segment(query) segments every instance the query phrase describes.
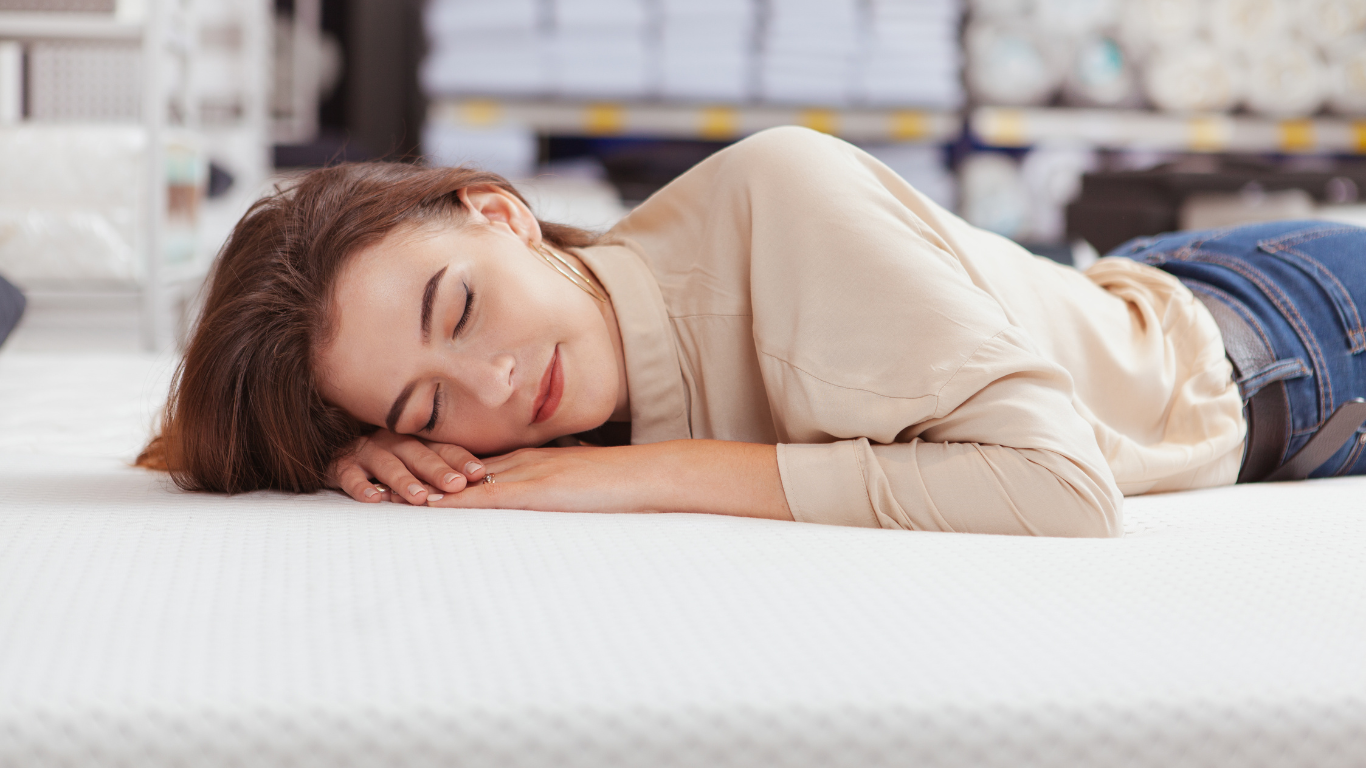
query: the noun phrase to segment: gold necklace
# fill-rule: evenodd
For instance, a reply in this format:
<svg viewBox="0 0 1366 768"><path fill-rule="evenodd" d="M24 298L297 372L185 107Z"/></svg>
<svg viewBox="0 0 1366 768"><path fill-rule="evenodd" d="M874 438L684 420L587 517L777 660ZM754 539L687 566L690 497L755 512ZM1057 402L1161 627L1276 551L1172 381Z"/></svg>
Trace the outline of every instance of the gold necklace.
<svg viewBox="0 0 1366 768"><path fill-rule="evenodd" d="M533 246L529 245L533 252L538 253L546 263L581 289L599 302L606 303L610 300L579 270L571 263L552 250L547 248L542 244L537 244Z"/></svg>

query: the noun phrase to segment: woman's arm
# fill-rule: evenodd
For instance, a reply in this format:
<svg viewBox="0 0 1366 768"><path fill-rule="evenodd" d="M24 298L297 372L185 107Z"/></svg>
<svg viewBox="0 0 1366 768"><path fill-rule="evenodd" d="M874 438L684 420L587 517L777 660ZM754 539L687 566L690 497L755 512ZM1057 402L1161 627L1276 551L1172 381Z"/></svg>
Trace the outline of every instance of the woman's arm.
<svg viewBox="0 0 1366 768"><path fill-rule="evenodd" d="M776 446L715 440L678 440L647 445L526 449L484 461L487 470L494 475L494 483L477 483L460 492L427 501L428 507L503 508L557 511L635 513L658 512L690 512L784 520L792 520L779 474Z"/></svg>
<svg viewBox="0 0 1366 768"><path fill-rule="evenodd" d="M381 429L363 439L333 464L333 486L362 502L401 501L416 505L467 508L509 508L551 511L611 512L688 512L792 520L779 475L776 446L712 440L681 440L641 446L553 448L526 449L481 461L459 446L427 442ZM488 471L495 474L495 483L481 483ZM379 490L370 478L392 490Z"/></svg>
<svg viewBox="0 0 1366 768"><path fill-rule="evenodd" d="M439 443L430 443L405 435L398 435L381 428L370 435L360 438L340 457L332 463L329 473L331 486L362 502L401 501L422 506L446 493L458 492L469 484L483 480L485 469L479 459L459 446Z"/></svg>

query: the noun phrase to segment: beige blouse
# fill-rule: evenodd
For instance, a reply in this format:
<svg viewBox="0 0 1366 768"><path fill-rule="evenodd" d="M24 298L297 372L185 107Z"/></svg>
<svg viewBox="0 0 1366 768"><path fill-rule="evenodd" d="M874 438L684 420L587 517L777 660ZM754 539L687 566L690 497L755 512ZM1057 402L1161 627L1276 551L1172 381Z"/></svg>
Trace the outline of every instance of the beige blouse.
<svg viewBox="0 0 1366 768"><path fill-rule="evenodd" d="M1230 484L1239 471L1245 427L1238 394L1214 319L1183 285L1162 271L1121 258L1106 258L1084 273L1034 256L1005 238L974 228L929 200L868 154L845 142L806 129L783 128L762 132L710 157L643 203L608 234L608 244L577 251L611 294L624 342L634 443L706 438L775 444L786 499L797 521L917 530L1106 537L1121 534L1121 495Z"/></svg>

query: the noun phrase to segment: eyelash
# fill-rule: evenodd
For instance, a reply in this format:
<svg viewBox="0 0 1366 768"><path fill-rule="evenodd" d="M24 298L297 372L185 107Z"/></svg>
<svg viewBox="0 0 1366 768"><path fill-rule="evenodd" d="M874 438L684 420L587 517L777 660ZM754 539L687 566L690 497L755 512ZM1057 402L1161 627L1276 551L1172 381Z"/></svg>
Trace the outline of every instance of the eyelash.
<svg viewBox="0 0 1366 768"><path fill-rule="evenodd" d="M453 331L452 338L458 336L466 325L471 315L475 299L475 293L467 288L467 298L464 310L461 318L458 322Z"/></svg>
<svg viewBox="0 0 1366 768"><path fill-rule="evenodd" d="M474 292L467 289L467 299L463 313L452 334L452 338L457 337L467 324L472 312L475 296ZM429 432L434 428L438 421L441 404L441 389L439 385L434 395L432 412L428 422L420 431Z"/></svg>

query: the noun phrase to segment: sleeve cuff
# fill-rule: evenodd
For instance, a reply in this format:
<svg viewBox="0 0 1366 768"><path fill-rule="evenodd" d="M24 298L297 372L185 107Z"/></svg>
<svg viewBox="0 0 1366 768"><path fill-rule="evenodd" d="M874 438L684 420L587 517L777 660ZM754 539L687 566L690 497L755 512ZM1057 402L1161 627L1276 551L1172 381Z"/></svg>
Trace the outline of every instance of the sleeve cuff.
<svg viewBox="0 0 1366 768"><path fill-rule="evenodd" d="M794 519L801 522L872 528L880 527L877 516L869 499L865 477L856 441L842 441L828 444L778 444L777 452L780 477L789 507Z"/></svg>

